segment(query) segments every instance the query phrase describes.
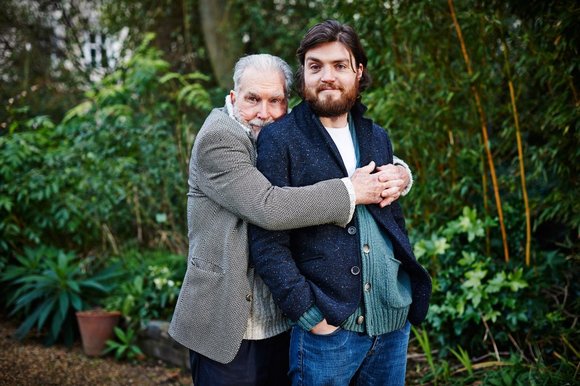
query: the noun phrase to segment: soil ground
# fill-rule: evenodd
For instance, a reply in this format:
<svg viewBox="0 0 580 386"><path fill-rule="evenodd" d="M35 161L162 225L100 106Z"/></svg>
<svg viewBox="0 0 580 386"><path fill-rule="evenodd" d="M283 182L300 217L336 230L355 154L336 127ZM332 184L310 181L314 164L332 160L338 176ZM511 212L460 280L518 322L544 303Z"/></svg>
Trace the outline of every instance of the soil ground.
<svg viewBox="0 0 580 386"><path fill-rule="evenodd" d="M79 342L70 348L59 346L45 347L39 338L32 336L20 342L12 337L17 325L0 316L0 385L20 386L37 385L49 386L54 385L96 385L100 386L127 385L149 386L158 385L192 385L189 373L178 368L167 367L162 361L148 360L135 364L115 361L112 357L96 358L85 357Z"/></svg>
<svg viewBox="0 0 580 386"><path fill-rule="evenodd" d="M161 361L150 359L134 364L115 361L112 357L90 358L84 355L82 348L78 342L70 348L57 345L50 347L44 346L39 337L31 336L20 342L13 337L17 325L0 314L0 386L26 386L30 385L55 386L79 386L83 385L108 386L123 386L127 385L148 386L193 386L189 372L178 368L168 366ZM413 379L417 378L424 360L421 355L417 354L411 344L408 358L407 375L407 383L414 384Z"/></svg>

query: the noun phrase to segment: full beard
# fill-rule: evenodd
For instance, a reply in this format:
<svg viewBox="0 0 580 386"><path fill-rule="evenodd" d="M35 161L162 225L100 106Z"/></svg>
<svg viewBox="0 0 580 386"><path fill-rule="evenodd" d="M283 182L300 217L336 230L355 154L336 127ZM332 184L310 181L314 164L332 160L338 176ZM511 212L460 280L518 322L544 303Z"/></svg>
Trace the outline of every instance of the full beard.
<svg viewBox="0 0 580 386"><path fill-rule="evenodd" d="M331 117L337 117L349 112L357 100L358 94L358 83L353 87L346 90L337 87L336 89L343 91L343 93L339 99L333 99L329 97L319 97L320 92L328 88L324 86L320 86L315 90L305 88L303 93L312 110L317 116L330 118Z"/></svg>

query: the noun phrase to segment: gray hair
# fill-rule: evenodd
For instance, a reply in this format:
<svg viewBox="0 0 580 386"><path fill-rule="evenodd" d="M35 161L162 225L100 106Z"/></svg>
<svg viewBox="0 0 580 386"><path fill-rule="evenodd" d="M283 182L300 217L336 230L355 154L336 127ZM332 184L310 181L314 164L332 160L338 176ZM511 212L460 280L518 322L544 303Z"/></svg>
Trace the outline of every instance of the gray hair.
<svg viewBox="0 0 580 386"><path fill-rule="evenodd" d="M268 54L254 54L240 58L236 64L234 70L233 81L234 79L234 92L239 92L242 75L247 68L253 68L261 72L274 71L278 71L283 75L285 82L285 94L287 98L289 97L292 84L293 73L289 65L279 57Z"/></svg>

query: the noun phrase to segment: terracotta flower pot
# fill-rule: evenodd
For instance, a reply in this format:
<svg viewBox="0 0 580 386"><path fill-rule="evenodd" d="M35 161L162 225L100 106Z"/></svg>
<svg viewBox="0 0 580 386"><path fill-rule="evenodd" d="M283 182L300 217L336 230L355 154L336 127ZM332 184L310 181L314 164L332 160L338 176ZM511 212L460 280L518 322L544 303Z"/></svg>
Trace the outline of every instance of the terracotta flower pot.
<svg viewBox="0 0 580 386"><path fill-rule="evenodd" d="M93 310L75 312L80 330L83 349L87 356L101 356L106 345L106 341L113 338L114 328L119 321L121 313L117 311Z"/></svg>

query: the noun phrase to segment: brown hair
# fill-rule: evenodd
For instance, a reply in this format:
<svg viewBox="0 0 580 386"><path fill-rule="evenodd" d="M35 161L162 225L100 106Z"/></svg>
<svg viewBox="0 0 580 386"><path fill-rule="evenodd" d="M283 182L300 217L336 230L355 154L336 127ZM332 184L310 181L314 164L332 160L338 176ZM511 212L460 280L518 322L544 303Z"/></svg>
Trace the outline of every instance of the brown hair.
<svg viewBox="0 0 580 386"><path fill-rule="evenodd" d="M334 20L328 20L317 24L310 28L300 43L300 45L296 52L297 57L299 61L299 66L295 76L295 82L298 94L304 98L303 88L304 90L304 65L306 52L321 44L335 42L343 43L349 50L354 57L356 66L363 64L363 73L359 83L358 94L367 89L371 82L371 78L367 71L367 57L357 34L352 27Z"/></svg>

